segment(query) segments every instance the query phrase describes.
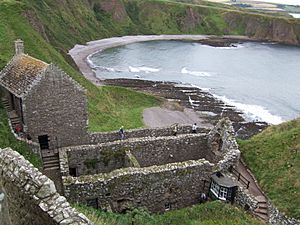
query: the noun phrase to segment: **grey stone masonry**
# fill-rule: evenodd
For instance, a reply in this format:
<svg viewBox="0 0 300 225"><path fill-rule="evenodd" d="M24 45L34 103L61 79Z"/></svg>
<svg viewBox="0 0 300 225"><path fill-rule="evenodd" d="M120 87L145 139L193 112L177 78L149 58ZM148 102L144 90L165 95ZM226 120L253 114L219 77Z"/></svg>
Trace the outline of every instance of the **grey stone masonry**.
<svg viewBox="0 0 300 225"><path fill-rule="evenodd" d="M130 130L125 130L125 139L137 138L148 137L155 137L172 136L173 134L173 129L170 125L170 127L156 128L146 128ZM112 142L120 139L118 132L119 131L117 131L113 132L90 133L88 137L88 142L85 144L96 144L108 142ZM186 126L178 126L178 130L177 135L183 134L187 134L192 133L192 126L184 125ZM210 131L207 129L198 127L197 129L197 133L207 133Z"/></svg>
<svg viewBox="0 0 300 225"><path fill-rule="evenodd" d="M48 135L50 148L56 148L81 144L86 142L87 134L87 100L85 94L85 90L62 71L51 64L40 78L33 83L31 88L26 95L23 100L24 122L33 141L38 142L38 136Z"/></svg>
<svg viewBox="0 0 300 225"><path fill-rule="evenodd" d="M77 225L92 224L84 215L79 213L69 205L65 197L59 195L56 190L53 182L34 167L19 154L11 149L7 148L8 149L0 149L0 214L0 218L1 224L16 225L39 225L44 224L51 225L55 225L59 224L63 225ZM2 204L3 201L6 204Z"/></svg>
<svg viewBox="0 0 300 225"><path fill-rule="evenodd" d="M268 201L269 217L270 218L269 221L270 224L279 225L298 225L300 224L300 220L299 219L291 218L287 216L283 213L278 210L272 203L271 201Z"/></svg>
<svg viewBox="0 0 300 225"><path fill-rule="evenodd" d="M94 145L87 145L63 148L59 150L60 162L64 189L66 197L72 202L77 202L98 208L119 212L123 212L129 209L139 207L145 207L152 212L163 212L168 210L181 208L199 203L201 193L208 193L208 186L210 182L211 175L221 169L225 172L239 160L239 150L234 138L233 129L229 120L224 119L217 125L217 129L213 130L209 133L190 134L190 131L173 137L169 129L156 131L153 134L163 133L164 136L145 136L138 138L133 138Z"/></svg>
<svg viewBox="0 0 300 225"><path fill-rule="evenodd" d="M214 158L219 161L218 164L219 171L224 171L228 170L231 166L236 166L240 158L240 152L235 137L235 133L233 128L232 123L228 118L222 118L218 123L209 133L208 136L208 147L209 145L214 155Z"/></svg>
<svg viewBox="0 0 300 225"><path fill-rule="evenodd" d="M77 202L82 204L86 204L91 201L95 203L99 208L121 212L138 207L145 207L152 212L163 212L167 210L186 207L200 202L200 197L201 193L206 192L204 184L204 181L209 181L214 165L203 159L195 161L189 161L158 166L153 166L145 168L127 168L114 171L110 173L96 175L92 176L70 177L63 177L66 197L72 202Z"/></svg>
<svg viewBox="0 0 300 225"><path fill-rule="evenodd" d="M100 173L106 173L121 168L128 167L128 157L126 157L126 152L130 151L141 167L145 167L155 165L161 165L169 163L179 162L204 158L214 163L210 149L207 145L207 134L185 134L185 135L158 137L154 137L130 139L122 141L118 141L96 145L92 145L69 147L60 150L60 160L69 163L63 163L62 165L68 166L77 170L77 176L84 175L90 175ZM64 171L69 169L63 169Z"/></svg>

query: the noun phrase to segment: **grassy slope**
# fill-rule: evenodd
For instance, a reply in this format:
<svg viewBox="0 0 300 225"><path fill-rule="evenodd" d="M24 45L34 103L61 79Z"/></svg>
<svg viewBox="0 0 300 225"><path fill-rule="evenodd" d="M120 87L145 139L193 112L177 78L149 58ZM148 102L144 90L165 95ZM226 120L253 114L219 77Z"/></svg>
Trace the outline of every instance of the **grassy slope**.
<svg viewBox="0 0 300 225"><path fill-rule="evenodd" d="M160 101L151 96L121 88L108 87L102 88L97 88L84 78L72 67L67 63L65 59L56 49L63 49L65 51L77 42L89 40L86 32L81 32L87 36L81 37L68 33L63 26L59 26L56 24L63 24L63 16L59 17L58 14L67 14L69 18L74 20L67 22L65 26L69 27L70 23L78 24L79 20L76 22L72 16L74 14L69 14L62 10L61 12L55 11L55 13L46 16L46 9L41 9L39 13L45 15L45 24L47 19L49 19L48 24L52 24L47 29L53 29L60 37L49 36L52 32L48 31L48 38L53 40L54 48L42 38L40 34L33 30L29 23L23 18L24 11L29 10L33 5L29 6L16 1L5 1L0 3L0 68L3 67L13 54L13 41L21 37L25 42L26 51L31 55L48 62L53 62L58 65L88 90L89 110L89 119L90 129L94 131L105 131L117 129L122 124L127 128L143 127L142 118L142 112L143 108L158 105ZM79 3L77 10L80 11L81 7ZM37 4L43 1L36 1ZM48 8L51 6L46 4ZM93 29L97 30L97 26Z"/></svg>
<svg viewBox="0 0 300 225"><path fill-rule="evenodd" d="M173 211L162 214L158 214L150 215L147 212L139 210L134 210L127 214L122 214L106 213L90 208L82 206L76 206L77 209L82 212L96 225L130 225L134 223L136 225L183 225L251 225L258 225L262 223L254 219L249 215L242 211L230 205L216 201L210 203L198 205L188 208Z"/></svg>
<svg viewBox="0 0 300 225"><path fill-rule="evenodd" d="M36 168L41 168L42 164L40 160L36 155L31 153L28 145L21 142L16 140L16 139L11 132L8 125L8 121L6 118L6 113L2 106L0 106L0 138L1 136L0 143L0 148L4 148L8 147L8 146L17 151L33 164Z"/></svg>
<svg viewBox="0 0 300 225"><path fill-rule="evenodd" d="M276 126L272 126L260 134L247 141L240 141L239 143L244 158L258 180L262 188L279 209L287 214L296 218L300 219L300 139L300 119L299 119Z"/></svg>

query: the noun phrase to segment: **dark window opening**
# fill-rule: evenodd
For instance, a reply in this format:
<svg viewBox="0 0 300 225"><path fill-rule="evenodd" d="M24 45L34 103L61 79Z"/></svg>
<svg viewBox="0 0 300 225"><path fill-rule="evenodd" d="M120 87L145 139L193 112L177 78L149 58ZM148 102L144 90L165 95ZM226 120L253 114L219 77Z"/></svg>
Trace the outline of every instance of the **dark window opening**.
<svg viewBox="0 0 300 225"><path fill-rule="evenodd" d="M92 207L98 209L99 207L98 202L98 198L94 198L96 199L88 199L86 200L86 204L88 207Z"/></svg>
<svg viewBox="0 0 300 225"><path fill-rule="evenodd" d="M48 149L49 149L49 139L48 135L41 135L43 136L38 136L38 138L41 150Z"/></svg>
<svg viewBox="0 0 300 225"><path fill-rule="evenodd" d="M170 211L171 209L171 204L170 203L166 203L165 206L165 211Z"/></svg>
<svg viewBox="0 0 300 225"><path fill-rule="evenodd" d="M77 177L77 168L69 168L69 175L73 177Z"/></svg>
<svg viewBox="0 0 300 225"><path fill-rule="evenodd" d="M10 93L11 103L12 110L15 110L15 100L14 95Z"/></svg>

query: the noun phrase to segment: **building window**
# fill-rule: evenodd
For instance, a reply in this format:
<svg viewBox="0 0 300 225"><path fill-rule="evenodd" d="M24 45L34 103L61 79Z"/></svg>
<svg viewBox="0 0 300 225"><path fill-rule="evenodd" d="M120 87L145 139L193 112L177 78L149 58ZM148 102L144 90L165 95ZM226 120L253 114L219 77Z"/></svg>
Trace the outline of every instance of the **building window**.
<svg viewBox="0 0 300 225"><path fill-rule="evenodd" d="M220 187L219 198L223 200L226 200L227 198L227 188L223 187Z"/></svg>
<svg viewBox="0 0 300 225"><path fill-rule="evenodd" d="M211 188L211 190L216 197L218 197L220 187L219 186L216 182L215 184L215 181L212 181Z"/></svg>
<svg viewBox="0 0 300 225"><path fill-rule="evenodd" d="M165 211L170 211L171 209L171 204L170 203L166 203L165 206Z"/></svg>

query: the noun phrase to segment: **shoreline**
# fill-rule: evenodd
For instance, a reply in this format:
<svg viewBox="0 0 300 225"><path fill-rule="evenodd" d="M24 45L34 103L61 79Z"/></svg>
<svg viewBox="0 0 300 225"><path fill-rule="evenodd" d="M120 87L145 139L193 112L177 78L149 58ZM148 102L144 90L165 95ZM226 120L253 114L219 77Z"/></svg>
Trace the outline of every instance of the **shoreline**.
<svg viewBox="0 0 300 225"><path fill-rule="evenodd" d="M136 36L130 36L116 37L104 39L97 40L88 42L84 45L75 45L68 53L72 58L79 69L86 79L90 80L95 85L99 86L103 85L101 82L102 79L97 78L95 73L87 61L88 57L106 49L112 48L134 43L152 41L174 40L183 41L194 41L199 43L206 44L216 47L218 47L223 43L232 43L244 41L250 42L251 41L258 41L258 40L244 36L224 35L226 36L204 35L140 35Z"/></svg>
<svg viewBox="0 0 300 225"><path fill-rule="evenodd" d="M125 45L140 42L166 40L192 41L216 47L227 47L233 43L246 42L254 42L259 41L243 36L228 36L192 35L150 35L146 36L128 36L111 38L88 42L86 45L76 45L68 52L86 79L98 86L107 85L114 85L126 87L139 91L146 92L162 97L167 101L179 101L181 106L187 109L192 109L198 116L202 123L205 127L214 126L218 120L225 116L229 118L232 122L239 138L246 139L260 132L268 126L267 122L261 121L248 121L243 117L243 113L231 105L229 105L213 96L212 94L197 87L183 87L178 84L171 82L163 82L146 80L130 79L103 79L97 78L93 69L88 62L88 57L106 49ZM160 110L151 109L150 114L152 118L148 121L144 122L145 124L149 123L155 124L163 118L164 109L160 106ZM197 98L192 100L190 94ZM197 104L192 103L194 100ZM144 111L144 116L147 114Z"/></svg>

